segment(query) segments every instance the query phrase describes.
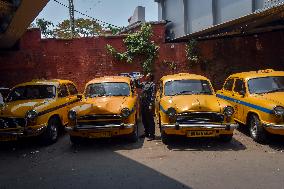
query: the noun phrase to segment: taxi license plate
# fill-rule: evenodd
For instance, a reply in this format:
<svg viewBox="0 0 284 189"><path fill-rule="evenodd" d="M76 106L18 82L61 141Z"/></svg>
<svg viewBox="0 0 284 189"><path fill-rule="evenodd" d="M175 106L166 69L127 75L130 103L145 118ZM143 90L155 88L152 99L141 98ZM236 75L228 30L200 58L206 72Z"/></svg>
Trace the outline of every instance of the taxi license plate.
<svg viewBox="0 0 284 189"><path fill-rule="evenodd" d="M214 137L215 135L215 131L188 131L187 136L188 137Z"/></svg>
<svg viewBox="0 0 284 189"><path fill-rule="evenodd" d="M17 137L15 136L0 136L0 141L4 142L9 141L16 141L17 139Z"/></svg>
<svg viewBox="0 0 284 189"><path fill-rule="evenodd" d="M111 133L109 132L98 132L96 133L92 133L89 135L91 139L92 138L107 138L111 137Z"/></svg>

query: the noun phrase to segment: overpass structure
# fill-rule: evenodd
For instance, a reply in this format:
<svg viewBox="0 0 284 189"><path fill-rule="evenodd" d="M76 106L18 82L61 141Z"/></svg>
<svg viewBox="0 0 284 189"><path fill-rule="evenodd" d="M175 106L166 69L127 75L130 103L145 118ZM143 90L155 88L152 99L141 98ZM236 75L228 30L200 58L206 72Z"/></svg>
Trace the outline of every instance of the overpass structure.
<svg viewBox="0 0 284 189"><path fill-rule="evenodd" d="M201 1L193 0L155 0L158 4L159 20L164 20L168 21L167 28L167 40L171 42L178 42L187 41L193 38L199 40L240 35L246 35L284 29L284 0L199 0Z"/></svg>
<svg viewBox="0 0 284 189"><path fill-rule="evenodd" d="M44 7L45 7L49 0L0 0L0 49L7 49L12 48L26 31L26 30L32 22L37 16Z"/></svg>

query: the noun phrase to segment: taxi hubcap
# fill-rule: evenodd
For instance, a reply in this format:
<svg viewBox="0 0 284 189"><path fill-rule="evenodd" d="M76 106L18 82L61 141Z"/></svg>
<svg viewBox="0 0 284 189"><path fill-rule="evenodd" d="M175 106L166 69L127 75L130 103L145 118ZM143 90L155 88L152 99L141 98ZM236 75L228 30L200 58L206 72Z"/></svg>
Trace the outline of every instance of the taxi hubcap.
<svg viewBox="0 0 284 189"><path fill-rule="evenodd" d="M58 134L57 132L57 128L53 123L51 126L51 130L52 140L55 140L56 139Z"/></svg>
<svg viewBox="0 0 284 189"><path fill-rule="evenodd" d="M253 118L251 126L251 133L253 137L255 137L257 132L257 123Z"/></svg>

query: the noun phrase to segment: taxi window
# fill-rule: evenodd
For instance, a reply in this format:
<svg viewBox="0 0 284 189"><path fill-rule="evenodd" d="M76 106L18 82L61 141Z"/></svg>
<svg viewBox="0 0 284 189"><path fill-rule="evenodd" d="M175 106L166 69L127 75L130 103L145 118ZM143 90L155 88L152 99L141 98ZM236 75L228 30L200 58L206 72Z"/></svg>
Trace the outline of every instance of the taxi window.
<svg viewBox="0 0 284 189"><path fill-rule="evenodd" d="M78 93L78 92L76 88L73 84L70 83L68 84L67 85L70 95L77 95Z"/></svg>
<svg viewBox="0 0 284 189"><path fill-rule="evenodd" d="M235 83L234 92L236 92L240 94L244 93L245 91L245 85L243 81L244 80L238 79L236 79Z"/></svg>
<svg viewBox="0 0 284 189"><path fill-rule="evenodd" d="M59 88L58 98L59 97L67 97L68 95L68 91L66 85L61 85Z"/></svg>
<svg viewBox="0 0 284 189"><path fill-rule="evenodd" d="M234 79L229 79L229 81L228 79L224 85L224 90L231 91L232 91L233 86L234 82Z"/></svg>

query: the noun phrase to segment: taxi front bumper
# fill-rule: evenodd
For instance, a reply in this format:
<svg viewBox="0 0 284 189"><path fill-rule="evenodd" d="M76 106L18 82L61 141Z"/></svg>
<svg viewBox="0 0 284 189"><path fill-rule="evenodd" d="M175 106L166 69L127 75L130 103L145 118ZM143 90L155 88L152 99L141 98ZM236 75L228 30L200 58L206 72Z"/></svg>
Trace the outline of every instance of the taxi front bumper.
<svg viewBox="0 0 284 189"><path fill-rule="evenodd" d="M15 138L24 137L26 137L37 136L41 134L45 131L46 127L46 125L44 124L42 125L33 126L24 128L23 127L15 129L6 129L0 130L0 140L1 142L1 138L11 137L12 140L15 140Z"/></svg>
<svg viewBox="0 0 284 189"><path fill-rule="evenodd" d="M267 123L263 123L263 128L264 126L265 130L272 134L279 135L284 135L284 125L280 124Z"/></svg>
<svg viewBox="0 0 284 189"><path fill-rule="evenodd" d="M233 135L233 131L238 127L238 124L166 124L161 126L161 130L166 134L171 135L179 135L183 136L192 137L190 134L191 132L208 133L209 130L210 134L211 132L210 137L217 137L221 135ZM200 137L205 137L209 135L207 135L201 136L200 134Z"/></svg>
<svg viewBox="0 0 284 189"><path fill-rule="evenodd" d="M218 129L229 130L233 130L237 128L238 128L239 125L237 124L166 124L161 126L162 129L174 129L178 130L183 129Z"/></svg>
<svg viewBox="0 0 284 189"><path fill-rule="evenodd" d="M265 123L262 125L266 128L274 129L278 129L282 130L283 129L284 131L284 125L280 124Z"/></svg>
<svg viewBox="0 0 284 189"><path fill-rule="evenodd" d="M134 124L110 124L108 125L97 126L87 125L78 125L74 127L66 127L65 129L68 134L72 136L84 137L91 138L113 137L115 136L128 135L134 132L135 126Z"/></svg>

